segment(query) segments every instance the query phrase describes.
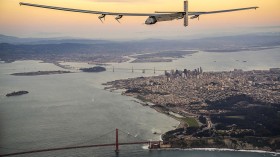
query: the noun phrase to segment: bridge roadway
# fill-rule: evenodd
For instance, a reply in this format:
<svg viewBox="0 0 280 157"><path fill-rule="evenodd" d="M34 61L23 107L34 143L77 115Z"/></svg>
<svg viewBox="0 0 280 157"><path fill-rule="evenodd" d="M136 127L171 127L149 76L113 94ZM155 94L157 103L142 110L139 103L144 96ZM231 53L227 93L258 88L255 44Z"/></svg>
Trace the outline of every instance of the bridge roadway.
<svg viewBox="0 0 280 157"><path fill-rule="evenodd" d="M13 153L4 154L0 154L0 157L13 156L17 155L30 154L43 152L47 152L63 150L78 149L85 148L102 147L115 146L116 144L117 143L112 143L110 144L104 144L88 145L76 146L62 147L52 148L42 149L26 151L19 152ZM143 144L156 143L156 142L158 143L159 141L145 141L143 142L134 142L122 143L118 143L118 145L130 145Z"/></svg>
<svg viewBox="0 0 280 157"><path fill-rule="evenodd" d="M158 69L152 68L154 69L150 69L146 68L148 69L142 68L116 68L112 67L114 68L105 68L108 70L128 70L129 71L138 70L143 71L141 70L154 71L169 71L167 70Z"/></svg>

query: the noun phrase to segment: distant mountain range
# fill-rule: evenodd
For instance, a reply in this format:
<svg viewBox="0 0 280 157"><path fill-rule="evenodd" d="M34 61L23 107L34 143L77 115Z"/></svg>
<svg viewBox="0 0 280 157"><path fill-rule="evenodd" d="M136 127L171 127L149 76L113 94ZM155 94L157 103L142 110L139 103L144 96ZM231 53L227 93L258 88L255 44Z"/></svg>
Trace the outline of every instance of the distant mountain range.
<svg viewBox="0 0 280 157"><path fill-rule="evenodd" d="M51 38L20 38L11 36L1 35L0 33L0 43L20 44L32 44L30 45L39 44L53 44L68 43L72 43L89 44L95 44L106 43L111 42L106 40L101 40L85 39L81 39L73 38L75 39L63 37Z"/></svg>
<svg viewBox="0 0 280 157"><path fill-rule="evenodd" d="M139 54L143 53L184 50L199 50L211 52L231 52L249 50L258 50L272 48L280 46L280 35L278 31L277 33L255 34L249 34L234 36L227 36L198 39L172 40L152 39L129 41L125 41L121 42L105 40L81 39L50 38L19 38L10 36L0 35L0 59L3 61L9 62L17 60L34 59L38 59L46 61L69 60L89 61L102 62L107 60L103 58L109 58L110 62L114 57L120 58L124 56L139 53Z"/></svg>

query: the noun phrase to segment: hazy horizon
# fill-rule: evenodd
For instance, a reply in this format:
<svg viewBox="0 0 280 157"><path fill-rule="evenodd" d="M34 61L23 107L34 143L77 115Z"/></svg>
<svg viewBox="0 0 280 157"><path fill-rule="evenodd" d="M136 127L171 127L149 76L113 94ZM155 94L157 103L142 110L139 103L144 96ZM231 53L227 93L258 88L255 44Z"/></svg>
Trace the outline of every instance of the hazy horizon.
<svg viewBox="0 0 280 157"><path fill-rule="evenodd" d="M0 35L8 36L9 37L24 38L45 39L74 39L95 40L101 40L122 41L140 40L155 39L163 40L167 40L194 39L199 39L215 37L234 36L244 35L259 34L265 34L278 35L274 33L280 33L280 24L279 26L275 26L255 27L249 27L237 28L229 30L218 31L218 30L210 32L200 32L202 33L197 32L196 34L192 34L176 36L177 35L169 36L154 36L156 37L149 36L145 36L138 38L111 38L93 37L95 36L90 37L86 37L71 35L58 35L60 34L54 35L44 35L44 32L40 35L27 35L25 36L9 34L4 32L0 32Z"/></svg>

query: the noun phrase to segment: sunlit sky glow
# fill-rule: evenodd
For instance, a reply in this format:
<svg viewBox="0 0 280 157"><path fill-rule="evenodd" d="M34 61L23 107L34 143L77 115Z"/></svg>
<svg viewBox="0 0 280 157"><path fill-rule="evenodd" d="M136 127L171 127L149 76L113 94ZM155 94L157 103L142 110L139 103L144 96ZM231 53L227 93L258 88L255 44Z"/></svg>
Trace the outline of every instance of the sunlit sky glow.
<svg viewBox="0 0 280 157"><path fill-rule="evenodd" d="M133 39L156 38L178 38L200 36L207 36L213 34L239 33L240 34L248 32L261 31L268 31L265 27L275 28L270 26L280 26L280 0L193 0L189 0L189 11L205 11L229 9L256 6L260 7L257 11L253 10L229 13L200 16L200 21L196 20L190 20L189 27L185 28L182 20L177 20L169 22L161 22L152 26L148 26L143 24L147 17L124 17L121 21L120 25L113 17L107 16L105 23L102 24L98 19L98 15L75 13L52 10L23 6L19 6L19 0L0 0L0 34L24 37L75 37L84 38L107 39ZM47 5L81 9L114 12L125 12L152 13L155 11L183 11L183 0L143 0L139 1L131 0L21 0L24 2ZM278 27L275 29L280 31Z"/></svg>

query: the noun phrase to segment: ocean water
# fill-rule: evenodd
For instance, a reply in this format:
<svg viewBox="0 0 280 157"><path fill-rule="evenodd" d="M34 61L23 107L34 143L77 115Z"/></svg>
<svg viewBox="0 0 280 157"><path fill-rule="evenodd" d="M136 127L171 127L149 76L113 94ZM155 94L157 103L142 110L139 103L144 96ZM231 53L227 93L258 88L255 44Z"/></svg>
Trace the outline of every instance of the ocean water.
<svg viewBox="0 0 280 157"><path fill-rule="evenodd" d="M161 74L164 72L157 72L154 74L152 70L144 73L140 70L133 73L129 70L117 70L117 68L130 68L139 69L144 68L165 70L186 68L193 69L201 66L206 71L214 71L233 70L234 68L247 70L260 69L268 69L272 67L280 67L280 48L268 50L225 53L216 53L200 52L169 63L115 63L106 67L109 69L113 67L116 68L115 73L110 70L102 73L84 73L73 70L76 73L57 75L33 76L12 76L11 73L45 70L63 70L52 64L35 61L19 61L11 63L0 63L0 150L1 154L36 149L40 149L67 146L102 143L114 143L114 132L101 138L99 136L118 128L136 138L147 140L160 140L160 135L153 134L154 130L163 133L174 128L178 125L177 121L150 108L136 103L134 98L120 95L120 91L111 92L104 90L101 84L112 80L155 75ZM81 149L31 154L22 156L46 157L47 156L83 156L87 157L97 156L149 156L154 157L158 156L165 157L169 156L212 157L216 156L227 157L238 157L279 156L279 154L259 152L245 152L225 150L221 151L209 149L203 150L147 150L145 146L139 145L133 146L121 146L119 155L114 154L114 147ZM5 94L19 90L28 90L29 94L16 97L6 97ZM86 63L62 63L76 68L93 66ZM125 137L119 140L128 140ZM135 140L130 137L129 140Z"/></svg>

